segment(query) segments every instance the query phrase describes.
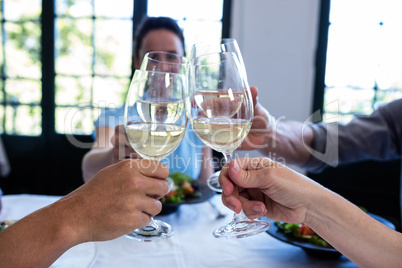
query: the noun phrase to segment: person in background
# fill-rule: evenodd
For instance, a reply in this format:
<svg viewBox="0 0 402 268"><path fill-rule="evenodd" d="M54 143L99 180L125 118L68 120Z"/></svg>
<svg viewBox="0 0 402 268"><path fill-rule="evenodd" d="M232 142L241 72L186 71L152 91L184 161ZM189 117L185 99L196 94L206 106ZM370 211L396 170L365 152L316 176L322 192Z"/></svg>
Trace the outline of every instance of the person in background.
<svg viewBox="0 0 402 268"><path fill-rule="evenodd" d="M290 120L275 120L257 100L258 94L257 88L251 87L254 102L255 106L253 124L245 142L238 148L249 150L256 149L266 155L274 155L284 158L287 164L294 164L314 173L320 172L327 167L339 164L368 160L389 160L400 159L402 154L402 121L399 117L402 113L402 98L379 107L370 116L355 116L350 123L345 125L340 123L317 123L305 125L304 123Z"/></svg>
<svg viewBox="0 0 402 268"><path fill-rule="evenodd" d="M0 232L0 267L48 267L70 248L81 243L92 241L101 241L110 240L131 232L135 229L145 227L150 221L151 217L161 212L162 205L159 199L168 192L169 187L166 179L169 173L167 166L156 161L139 159L137 160L125 160L109 166L98 173L88 182L54 203L32 213Z"/></svg>
<svg viewBox="0 0 402 268"><path fill-rule="evenodd" d="M123 122L124 107L113 109L104 109L95 124L96 139L92 149L83 157L82 166L84 181L89 181L96 172L109 165L117 162L123 159L139 157L131 147L126 138ZM165 17L148 17L143 20L136 34L133 60L135 69L139 69L143 58L146 53L152 51L162 51L174 53L185 56L185 48L184 37L182 31L173 19ZM188 174L195 179L205 180L213 173L212 156L212 151L202 143L192 130L189 126L181 144L173 153L163 160L169 167L171 173L178 171Z"/></svg>

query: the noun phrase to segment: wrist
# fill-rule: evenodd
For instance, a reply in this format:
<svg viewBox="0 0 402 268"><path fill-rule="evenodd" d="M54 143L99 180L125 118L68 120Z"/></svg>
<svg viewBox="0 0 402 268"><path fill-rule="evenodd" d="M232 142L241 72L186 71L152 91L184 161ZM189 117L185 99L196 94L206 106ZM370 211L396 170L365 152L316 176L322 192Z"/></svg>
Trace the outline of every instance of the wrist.
<svg viewBox="0 0 402 268"><path fill-rule="evenodd" d="M320 235L323 234L325 235L329 229L340 228L340 230L345 223L344 220L344 215L349 215L354 214L359 211L361 212L361 210L338 194L318 184L316 185L322 189L315 189L310 196L309 204L307 209L306 216L305 224L311 228Z"/></svg>
<svg viewBox="0 0 402 268"><path fill-rule="evenodd" d="M56 202L49 206L49 213L53 220L54 225L55 235L58 239L60 241L69 247L85 242L84 237L79 230L83 227L77 222L78 217L77 213L74 209L74 203L75 202L74 197L66 198L64 197Z"/></svg>
<svg viewBox="0 0 402 268"><path fill-rule="evenodd" d="M305 193L306 199L305 207L306 209L306 213L305 220L306 221L302 222L311 228L314 229L318 226L323 224L326 219L326 212L330 209L328 206L332 201L334 193L328 189L313 181L313 187L308 188L312 191Z"/></svg>

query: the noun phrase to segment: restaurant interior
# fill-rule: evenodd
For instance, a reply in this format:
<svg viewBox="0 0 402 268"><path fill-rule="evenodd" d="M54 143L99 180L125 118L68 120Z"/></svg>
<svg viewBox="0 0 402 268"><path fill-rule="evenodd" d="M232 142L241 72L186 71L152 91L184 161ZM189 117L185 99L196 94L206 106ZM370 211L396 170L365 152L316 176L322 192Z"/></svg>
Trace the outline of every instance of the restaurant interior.
<svg viewBox="0 0 402 268"><path fill-rule="evenodd" d="M135 69L133 57L135 45L134 37L145 17L169 17L176 21L184 35L186 56L190 58L193 44L217 44L224 39L236 40L242 56L229 54L239 67L243 58L245 70L238 68L236 74L247 77L248 85L258 87L258 101L278 122L288 120L302 122L304 127L314 123L338 123L346 126L356 116L367 117L383 105L402 98L402 41L400 34L402 28L401 1L365 0L118 0L3 0L0 5L0 89L0 228L8 228L7 220L16 221L34 211L50 204L84 184L83 159L93 146L96 135L95 124L104 110L119 108L125 104ZM160 243L139 243L151 238L133 241L134 232L105 242L86 242L73 247L58 259L52 267L131 267L134 263L139 267L299 267L358 267L325 241L320 245L291 238L280 231L280 223L264 217L259 219L265 224L263 234L232 240L217 239L216 231L233 216L233 211L223 205L221 193L190 177L195 186L196 198L169 203L163 198L162 212L155 216L158 222L168 223L169 237ZM386 226L401 232L401 145L394 141L399 147L399 157L345 163L331 162L322 171L314 172L287 162L285 158L275 153L264 155L309 177L354 203ZM234 150L233 158L263 156L258 150ZM224 158L222 153L213 150L215 172L219 171ZM357 208L356 212L371 220Z"/></svg>
<svg viewBox="0 0 402 268"><path fill-rule="evenodd" d="M74 1L51 0L33 1L1 1L2 31L0 49L1 85L0 127L4 156L2 164L9 162L10 172L0 177L0 186L4 195L15 194L65 195L83 184L81 163L83 156L91 149L94 136L94 123L102 107L122 104L132 74L132 37L143 16L166 16L174 18L184 30L188 50L193 42L203 41L214 42L222 38L235 38L242 52L250 85L256 86L259 91L259 101L276 118L305 121L318 110L324 122L349 122L353 115L369 115L377 106L402 97L401 46L390 46L392 42L397 43L402 23L401 19L396 19L391 6L379 6L361 1L305 0L299 1L265 0L162 1L151 0L115 1L113 7L106 1L99 1L99 6L91 7L91 1L78 0ZM344 164L328 168L318 174L306 173L310 177L362 207L389 220L401 229L400 183L401 163L400 159L389 161L372 161ZM237 151L238 156L259 156L255 151ZM381 75L393 68L399 71L399 76L390 71L390 76ZM189 2L198 7L196 11ZM293 167L302 172L303 168Z"/></svg>

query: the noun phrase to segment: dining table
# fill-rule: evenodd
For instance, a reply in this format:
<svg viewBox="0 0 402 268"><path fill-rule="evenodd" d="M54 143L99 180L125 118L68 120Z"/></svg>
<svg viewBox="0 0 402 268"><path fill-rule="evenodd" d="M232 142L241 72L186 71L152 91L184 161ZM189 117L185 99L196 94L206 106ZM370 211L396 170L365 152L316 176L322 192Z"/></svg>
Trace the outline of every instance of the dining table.
<svg viewBox="0 0 402 268"><path fill-rule="evenodd" d="M279 240L265 232L249 237L237 239L217 239L211 234L215 229L225 224L231 220L233 213L222 204L220 195L216 194L208 201L197 203L180 205L177 210L167 215L154 217L168 223L173 227L174 233L171 238L157 242L138 242L125 236L107 241L87 242L73 247L64 253L51 267L94 267L99 268L108 267L150 267L185 268L226 267L231 268L292 267L358 267L343 255L333 258L324 258L311 255L300 247ZM58 200L61 196L23 194L3 195L2 200L3 206L0 216L0 220L17 220L40 208L48 205ZM225 217L217 217L217 210L209 202L214 202Z"/></svg>

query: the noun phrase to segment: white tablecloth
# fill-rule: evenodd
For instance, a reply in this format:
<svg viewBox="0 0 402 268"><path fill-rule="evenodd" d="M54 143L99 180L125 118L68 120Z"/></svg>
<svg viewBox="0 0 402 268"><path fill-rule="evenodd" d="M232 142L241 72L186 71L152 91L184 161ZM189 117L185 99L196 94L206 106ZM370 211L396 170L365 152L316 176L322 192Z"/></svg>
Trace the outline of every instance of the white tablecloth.
<svg viewBox="0 0 402 268"><path fill-rule="evenodd" d="M218 206L229 214L226 218L216 220L216 213L208 202L190 205L182 205L177 212L165 216L155 217L171 224L175 231L174 235L166 241L145 243L139 242L123 237L104 242L92 242L79 245L69 250L54 263L52 267L142 267L151 268L155 267L182 268L226 267L231 268L288 267L358 267L343 256L337 259L322 259L307 255L301 248L282 242L265 233L251 237L232 240L220 240L212 237L212 231L230 220L232 213L222 205L219 196L215 196ZM0 216L0 220L17 220L35 210L54 202L59 197L35 195L5 195L3 199L3 210Z"/></svg>

